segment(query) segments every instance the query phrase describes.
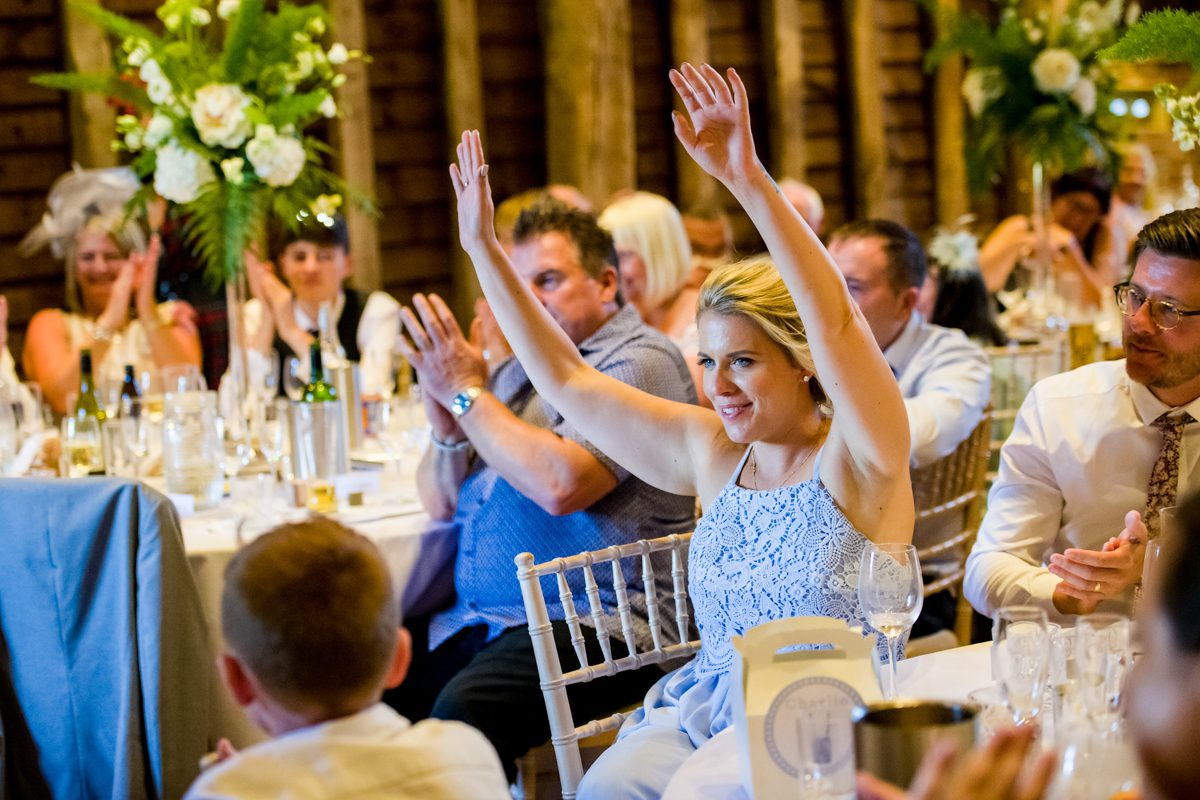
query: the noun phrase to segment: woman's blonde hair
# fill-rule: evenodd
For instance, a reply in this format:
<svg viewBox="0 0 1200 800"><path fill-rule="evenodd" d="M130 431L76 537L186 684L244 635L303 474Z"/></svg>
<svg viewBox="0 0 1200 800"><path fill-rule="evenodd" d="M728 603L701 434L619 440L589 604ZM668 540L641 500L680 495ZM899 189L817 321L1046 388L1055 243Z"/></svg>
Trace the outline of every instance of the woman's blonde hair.
<svg viewBox="0 0 1200 800"><path fill-rule="evenodd" d="M820 385L804 326L789 291L771 259L765 255L759 255L718 267L711 272L701 287L697 310L697 318L706 313L743 316L758 325L769 338L782 348L792 362L814 375L808 385L814 400L825 414L831 413L832 405Z"/></svg>
<svg viewBox="0 0 1200 800"><path fill-rule="evenodd" d="M656 308L674 298L686 283L691 267L691 249L681 214L669 200L659 195L642 191L635 191L612 202L599 216L599 223L612 234L616 249L634 251L645 263L646 284L644 294L644 304L650 308Z"/></svg>

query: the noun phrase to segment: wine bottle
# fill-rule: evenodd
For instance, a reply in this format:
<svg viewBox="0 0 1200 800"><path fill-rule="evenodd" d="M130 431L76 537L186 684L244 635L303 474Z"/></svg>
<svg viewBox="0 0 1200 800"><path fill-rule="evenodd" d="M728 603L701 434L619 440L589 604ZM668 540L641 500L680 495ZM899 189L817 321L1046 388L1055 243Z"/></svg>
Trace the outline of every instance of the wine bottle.
<svg viewBox="0 0 1200 800"><path fill-rule="evenodd" d="M123 402L127 398L136 400L141 398L141 393L136 379L133 365L126 364L124 368L124 377L120 395Z"/></svg>
<svg viewBox="0 0 1200 800"><path fill-rule="evenodd" d="M83 419L89 417L96 419L98 425L106 419L106 414L97 397L95 389L95 381L93 376L92 355L90 349L82 349L80 357L80 381L76 406L75 414L78 419Z"/></svg>
<svg viewBox="0 0 1200 800"><path fill-rule="evenodd" d="M301 402L310 403L333 401L337 399L337 393L335 388L331 383L327 382L322 359L322 348L320 340L315 340L310 343L310 378L301 395Z"/></svg>

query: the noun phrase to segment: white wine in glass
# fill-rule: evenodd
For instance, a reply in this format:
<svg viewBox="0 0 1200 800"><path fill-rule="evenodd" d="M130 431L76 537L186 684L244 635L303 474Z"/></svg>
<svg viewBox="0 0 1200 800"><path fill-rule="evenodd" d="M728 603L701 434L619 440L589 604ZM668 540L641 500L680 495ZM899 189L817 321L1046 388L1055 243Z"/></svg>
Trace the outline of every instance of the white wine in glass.
<svg viewBox="0 0 1200 800"><path fill-rule="evenodd" d="M885 697L892 700L896 695L896 661L899 641L916 621L923 605L923 579L915 547L909 544L893 543L869 544L862 553L858 587L858 595L863 614L871 626L886 638L889 658L888 682L885 688Z"/></svg>

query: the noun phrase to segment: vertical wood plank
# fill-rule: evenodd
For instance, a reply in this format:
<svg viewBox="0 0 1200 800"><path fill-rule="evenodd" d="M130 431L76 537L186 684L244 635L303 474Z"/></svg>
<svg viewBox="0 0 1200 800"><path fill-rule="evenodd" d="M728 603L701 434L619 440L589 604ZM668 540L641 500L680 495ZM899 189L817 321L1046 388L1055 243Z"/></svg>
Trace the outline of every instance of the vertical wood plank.
<svg viewBox="0 0 1200 800"><path fill-rule="evenodd" d="M768 108L772 140L772 163L768 167L772 174L804 180L807 168L804 116L803 51L801 35L801 16L800 0L761 0L761 11L764 64L768 87Z"/></svg>
<svg viewBox="0 0 1200 800"><path fill-rule="evenodd" d="M706 63L709 59L709 44L706 0L670 0L669 10L671 31L672 63L676 67L686 60L694 64ZM679 205L682 210L694 205L714 202L717 196L719 184L699 167L676 140L674 147ZM674 102L675 108L683 114L682 103L676 98Z"/></svg>
<svg viewBox="0 0 1200 800"><path fill-rule="evenodd" d="M934 77L933 115L935 149L934 154L934 166L936 202L936 218L941 224L949 225L969 211L964 144L964 111L961 90L964 73L962 55L956 55L943 61L938 68ZM941 13L959 11L961 0L939 0L938 8ZM939 28L938 36L945 32Z"/></svg>
<svg viewBox="0 0 1200 800"><path fill-rule="evenodd" d="M844 9L846 16L845 32L852 91L852 134L850 154L854 178L855 195L852 215L860 218L886 215L887 199L884 179L886 170L886 144L883 111L883 78L877 43L875 12L876 0L845 0Z"/></svg>
<svg viewBox="0 0 1200 800"><path fill-rule="evenodd" d="M439 0L438 7L442 25L447 129L449 139L447 153L453 153L453 147L460 141L461 131L468 129L478 129L484 135L484 115L483 90L476 0ZM463 322L472 318L474 302L481 292L475 272L469 258L457 243L457 206L453 191L449 191L449 209L452 225L451 261L454 281L454 292L450 306Z"/></svg>
<svg viewBox="0 0 1200 800"><path fill-rule="evenodd" d="M115 129L115 112L103 96L92 93L68 92L68 113L70 122L72 159L88 169L117 165L116 154L111 147ZM60 0L66 54L66 66L68 70L89 73L110 71L112 67L110 43L107 36L98 26L94 25L72 10L66 0Z"/></svg>
<svg viewBox="0 0 1200 800"><path fill-rule="evenodd" d="M336 150L342 176L350 187L372 198L376 197L375 156L370 93L365 64L360 60L353 60L342 68L348 79L337 91L336 99L340 112L334 127ZM355 267L351 282L362 291L373 291L382 288L381 260L378 224L374 217L352 207L346 207L346 214ZM348 48L366 50L367 41L365 17L362 0L329 0L333 36Z"/></svg>
<svg viewBox="0 0 1200 800"><path fill-rule="evenodd" d="M549 182L575 184L597 205L603 205L615 191L636 186L633 79L629 0L543 0L542 11L546 65L547 161Z"/></svg>

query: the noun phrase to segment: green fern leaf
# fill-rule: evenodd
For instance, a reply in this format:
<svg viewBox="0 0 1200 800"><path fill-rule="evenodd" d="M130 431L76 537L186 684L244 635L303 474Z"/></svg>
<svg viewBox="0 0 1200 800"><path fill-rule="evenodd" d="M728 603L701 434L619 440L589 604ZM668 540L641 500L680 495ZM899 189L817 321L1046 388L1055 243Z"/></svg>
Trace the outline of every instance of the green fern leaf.
<svg viewBox="0 0 1200 800"><path fill-rule="evenodd" d="M1100 53L1101 58L1109 60L1140 62L1155 60L1170 63L1188 63L1195 69L1200 69L1200 14L1174 10L1162 10L1145 14L1125 34L1120 41Z"/></svg>
<svg viewBox="0 0 1200 800"><path fill-rule="evenodd" d="M101 28L119 38L138 38L146 40L156 50L162 47L164 43L163 39L146 26L103 8L98 2L90 2L86 0L70 0L70 8L84 16Z"/></svg>
<svg viewBox="0 0 1200 800"><path fill-rule="evenodd" d="M221 69L225 81L232 83L242 83L248 60L248 56L255 33L262 26L264 7L264 0L242 0L237 12L231 21L226 37Z"/></svg>

